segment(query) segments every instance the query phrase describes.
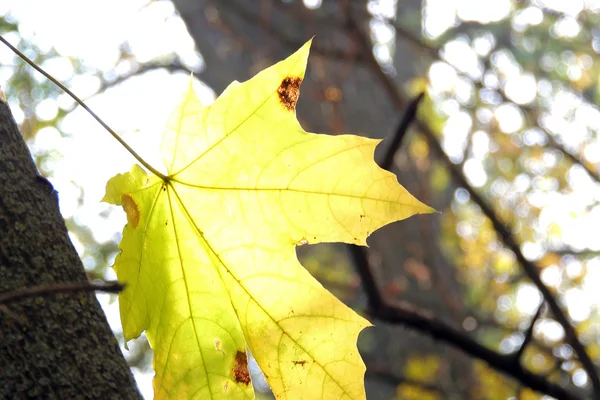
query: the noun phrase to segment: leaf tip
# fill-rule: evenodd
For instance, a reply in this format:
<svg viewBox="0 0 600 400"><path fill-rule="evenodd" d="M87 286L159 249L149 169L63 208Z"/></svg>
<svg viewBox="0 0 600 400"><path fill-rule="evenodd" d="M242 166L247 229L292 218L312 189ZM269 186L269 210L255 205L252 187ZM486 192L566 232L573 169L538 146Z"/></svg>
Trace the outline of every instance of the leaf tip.
<svg viewBox="0 0 600 400"><path fill-rule="evenodd" d="M423 210L419 213L422 214L442 214L442 212L437 210L434 208L423 204Z"/></svg>

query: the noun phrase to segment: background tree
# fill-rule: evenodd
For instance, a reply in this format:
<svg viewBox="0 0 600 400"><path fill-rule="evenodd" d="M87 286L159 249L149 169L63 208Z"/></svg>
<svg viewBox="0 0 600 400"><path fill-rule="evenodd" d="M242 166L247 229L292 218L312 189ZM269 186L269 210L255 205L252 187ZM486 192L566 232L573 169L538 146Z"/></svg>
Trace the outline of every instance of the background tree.
<svg viewBox="0 0 600 400"><path fill-rule="evenodd" d="M134 40L125 40L111 64L96 69L51 47L37 50L35 36L20 44L38 63L67 59L72 71L65 79L75 86L75 76L96 77L96 89L89 92L110 90L129 78L163 68L173 73L192 70L218 94L234 79L243 80L296 49L309 37L316 35L297 115L306 130L337 133L358 132L380 138L406 133L397 152L385 142L380 147L379 160L392 153L390 167L403 185L426 203L442 211L442 215L417 217L388 227L373 235L367 252L322 245L301 250L304 265L341 299L374 317L377 326L361 335L361 350L367 364L367 390L371 398L475 398L542 397L526 389L533 384L524 377L528 370L575 395L600 394L596 365L599 360L597 274L599 244L593 233L598 221L598 177L600 113L598 109L598 5L592 1L557 4L541 0L476 2L440 1L386 1L174 0L171 10L165 1L144 4L140 14L163 8L163 16L178 13L201 56L202 63L181 51L141 61L135 58ZM50 85L33 81L28 70L15 60L4 86L14 106L19 98L21 131L34 148L42 128L69 118L65 116L73 107L67 102L46 122L35 110L41 99L60 96ZM67 220L90 276L102 277L116 250L114 240L99 241L76 214ZM426 89L417 120L408 132L398 129L410 99ZM141 341L132 346L131 365L147 369L148 351ZM42 173L52 178L52 152L33 150ZM10 17L4 20L3 32L18 32L20 24Z"/></svg>

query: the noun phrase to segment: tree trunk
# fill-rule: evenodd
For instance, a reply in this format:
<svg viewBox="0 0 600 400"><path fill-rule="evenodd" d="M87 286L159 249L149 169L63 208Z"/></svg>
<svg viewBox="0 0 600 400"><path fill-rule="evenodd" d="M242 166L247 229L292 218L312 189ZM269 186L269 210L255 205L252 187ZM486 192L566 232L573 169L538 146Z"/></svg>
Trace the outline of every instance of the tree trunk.
<svg viewBox="0 0 600 400"><path fill-rule="evenodd" d="M35 297L8 304L0 304L0 398L53 398L58 399L99 398L140 399L134 379L93 292L75 292L61 294ZM63 219L59 211L57 194L48 181L38 175L30 153L1 94L0 99L0 293L42 285L87 281L83 266L71 242Z"/></svg>

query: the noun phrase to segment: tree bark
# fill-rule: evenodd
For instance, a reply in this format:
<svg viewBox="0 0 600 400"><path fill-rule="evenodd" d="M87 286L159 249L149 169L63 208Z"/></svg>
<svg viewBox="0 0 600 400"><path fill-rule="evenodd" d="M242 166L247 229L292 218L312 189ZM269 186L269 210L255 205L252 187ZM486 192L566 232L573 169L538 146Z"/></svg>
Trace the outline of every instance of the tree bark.
<svg viewBox="0 0 600 400"><path fill-rule="evenodd" d="M94 293L77 292L35 297L8 304L0 304L0 398L36 398L55 399L102 398L141 399L132 375ZM65 224L59 210L57 194L50 183L38 174L28 149L2 96L0 98L0 292L7 292L36 286L88 281L83 266L69 238Z"/></svg>

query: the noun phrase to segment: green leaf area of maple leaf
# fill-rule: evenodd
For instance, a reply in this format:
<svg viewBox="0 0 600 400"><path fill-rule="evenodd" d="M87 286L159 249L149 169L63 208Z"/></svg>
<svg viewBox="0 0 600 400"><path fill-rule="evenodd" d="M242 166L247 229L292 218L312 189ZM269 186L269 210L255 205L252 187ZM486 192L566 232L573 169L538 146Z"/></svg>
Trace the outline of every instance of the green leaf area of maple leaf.
<svg viewBox="0 0 600 400"><path fill-rule="evenodd" d="M129 173L117 175L108 182L104 201L124 206L128 220L114 267L119 280L128 286L119 296L121 317L126 340L139 336L145 330L154 354L154 389L156 398L246 399L255 397L247 367L246 348L250 349L277 398L300 399L340 398L364 399L364 366L356 346L357 334L370 324L332 295L297 262L295 245L324 242L341 242L365 245L367 236L381 226L420 213L433 212L399 185L394 175L376 166L373 157L378 140L350 135L331 136L304 132L295 117L295 107L309 52L310 41L299 51L244 83L233 82L210 107L203 108L191 85L184 99L171 118L162 145L167 180L148 174L135 164Z"/></svg>

